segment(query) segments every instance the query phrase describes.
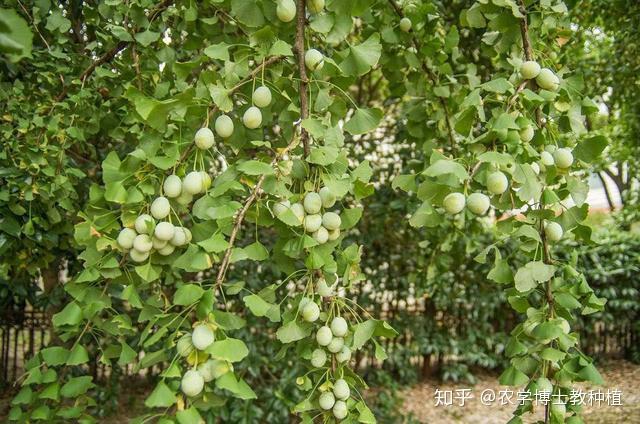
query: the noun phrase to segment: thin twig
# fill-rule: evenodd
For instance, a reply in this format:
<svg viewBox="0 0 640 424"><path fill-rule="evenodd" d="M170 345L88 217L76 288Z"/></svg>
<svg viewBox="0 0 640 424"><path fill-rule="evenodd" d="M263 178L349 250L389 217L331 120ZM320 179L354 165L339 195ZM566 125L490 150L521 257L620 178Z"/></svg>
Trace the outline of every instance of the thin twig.
<svg viewBox="0 0 640 424"><path fill-rule="evenodd" d="M523 44L523 50L527 61L534 60L533 52L530 39L528 27L528 23L527 10L523 0L520 0L520 11L523 16L520 21L521 36ZM545 125L540 107L538 106L535 111L537 124L539 128L543 128ZM535 88L537 85L534 79L528 81Z"/></svg>

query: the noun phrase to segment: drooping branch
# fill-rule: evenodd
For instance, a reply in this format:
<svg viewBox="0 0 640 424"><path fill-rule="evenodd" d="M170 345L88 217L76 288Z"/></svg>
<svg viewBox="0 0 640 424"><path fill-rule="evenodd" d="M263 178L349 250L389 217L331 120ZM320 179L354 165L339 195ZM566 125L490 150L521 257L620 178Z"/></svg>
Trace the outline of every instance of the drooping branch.
<svg viewBox="0 0 640 424"><path fill-rule="evenodd" d="M416 53L420 60L422 69L428 77L433 85L433 86L437 86L439 81L437 75L420 54L421 47L413 29L410 30L412 43L416 51ZM445 117L445 122L447 130L447 133L452 150L456 150L456 145L450 113L448 106L444 98L436 96L443 110ZM387 0L400 19L405 18L403 11L394 0Z"/></svg>
<svg viewBox="0 0 640 424"><path fill-rule="evenodd" d="M527 10L523 0L520 0L520 11L523 16L520 20L520 28L524 54L527 61L534 60L533 52L530 38L529 34ZM536 115L536 121L539 128L543 128L545 125L540 107L537 107L535 111ZM535 88L537 85L534 79L528 81L528 83L532 85Z"/></svg>
<svg viewBox="0 0 640 424"><path fill-rule="evenodd" d="M116 56L119 53L132 43L134 41L119 41L118 43L93 62L82 72L78 78L83 83L89 77L91 76L97 67L112 61ZM149 21L151 22L172 4L174 0L165 0L149 11L148 16ZM55 97L55 101L58 102L62 101L68 94L69 86L64 84L61 92Z"/></svg>
<svg viewBox="0 0 640 424"><path fill-rule="evenodd" d="M300 116L301 121L308 118L308 78L306 72L305 62L304 58L305 54L305 48L304 43L306 19L305 14L306 0L297 0L296 9L297 18L296 23L295 50L296 50L298 70L299 74ZM309 137L307 131L300 125L301 139L303 146L304 157L307 157L309 153Z"/></svg>

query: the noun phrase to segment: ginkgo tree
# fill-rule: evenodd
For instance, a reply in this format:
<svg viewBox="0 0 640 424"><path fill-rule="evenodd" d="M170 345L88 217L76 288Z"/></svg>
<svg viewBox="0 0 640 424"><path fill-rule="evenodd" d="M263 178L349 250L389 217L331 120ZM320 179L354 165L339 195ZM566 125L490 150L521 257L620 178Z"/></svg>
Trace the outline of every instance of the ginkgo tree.
<svg viewBox="0 0 640 424"><path fill-rule="evenodd" d="M3 82L3 150L0 160L7 169L2 196L2 249L17 253L1 267L3 280L56 274L65 258L71 278L64 285L64 302L52 318L57 337L29 361L8 418L15 421L93 422L99 388L89 365L98 362L114 377L122 366L139 373L158 370L138 421L194 423L225 415L230 398L250 401L256 397L247 357L255 348L241 334L264 331L278 350L272 361L296 360L295 392L290 411L304 422L375 422L365 399L366 382L355 370L364 354L379 362L387 358L379 338L392 338L397 332L354 300L349 291L368 280L359 263L366 248L349 238L366 209L363 200L375 192L372 165L354 154L365 138L375 143L382 118L411 158L390 185L413 195L421 204L408 219L411 226L467 238L478 247L479 235L493 230L498 239L474 259L494 264L487 278L504 287L510 304L523 317L505 351L511 362L499 381L549 393L556 401L544 406L546 422L579 422L577 407L566 400L574 381L601 380L591 360L579 350L579 335L570 327L573 315L601 310L603 305L572 262L559 262L553 255L553 244L569 236L589 243L585 175L606 145L605 136L588 133L584 118L598 106L584 95L581 77L559 66L558 54L572 34L562 1L479 0L462 9L457 3L405 0L215 0L199 2L135 0L126 2L73 2L58 6L46 1L15 2L13 11L0 14L0 47L12 82ZM513 422L538 407L529 401L517 409ZM248 314L261 319L261 328L247 329ZM517 269L510 255L526 255L528 261ZM518 253L501 248L508 240L517 242ZM258 273L249 285L243 268ZM433 255L448 253L435 245Z"/></svg>

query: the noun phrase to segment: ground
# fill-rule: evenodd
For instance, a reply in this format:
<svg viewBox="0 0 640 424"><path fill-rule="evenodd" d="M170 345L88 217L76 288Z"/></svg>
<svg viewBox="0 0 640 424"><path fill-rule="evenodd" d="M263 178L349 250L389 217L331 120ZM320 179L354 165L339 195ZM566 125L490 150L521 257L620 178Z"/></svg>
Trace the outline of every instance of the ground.
<svg viewBox="0 0 640 424"><path fill-rule="evenodd" d="M478 376L478 380L475 386L456 383L450 384L440 384L436 381L429 381L416 385L403 393L404 404L402 413L420 423L439 424L462 423L506 423L510 418L515 406L507 404L503 406L498 401L486 406L481 403L479 397L484 390L491 389L495 393L508 388L499 385L495 375L484 374ZM595 391L599 390L606 394L607 390L617 389L621 391L621 400L622 406L608 406L605 402L599 406L584 406L583 418L586 424L640 423L640 366L623 361L611 361L598 365L599 369L605 382L605 386L581 385L582 392ZM453 394L459 389L469 388L474 397L465 403L464 407L459 406L455 400L452 406L435 406L435 392L436 388L442 392L450 390ZM524 422L531 422L541 418L539 414Z"/></svg>

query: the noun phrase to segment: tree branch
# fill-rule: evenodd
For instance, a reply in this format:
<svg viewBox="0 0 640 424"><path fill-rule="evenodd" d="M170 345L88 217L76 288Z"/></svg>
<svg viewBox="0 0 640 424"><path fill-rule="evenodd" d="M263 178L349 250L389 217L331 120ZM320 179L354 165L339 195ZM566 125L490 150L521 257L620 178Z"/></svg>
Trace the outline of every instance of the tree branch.
<svg viewBox="0 0 640 424"><path fill-rule="evenodd" d="M420 44L412 28L410 31L412 44L416 50L416 54L420 58L421 66L423 70L431 81L433 86L437 86L439 82L436 74L429 66L420 54ZM452 150L456 150L456 144L452 125L450 119L450 113L446 102L443 97L436 96L443 109L448 136ZM401 8L396 3L394 0L388 0L389 3L399 17L403 19L404 14Z"/></svg>
<svg viewBox="0 0 640 424"><path fill-rule="evenodd" d="M520 11L524 17L520 19L520 24L521 36L523 45L523 49L526 61L534 60L533 52L532 48L529 34L528 25L527 10L523 0L520 0ZM535 111L536 115L536 121L539 128L543 128L545 125L540 107L538 106ZM538 86L534 79L528 81L534 88Z"/></svg>
<svg viewBox="0 0 640 424"><path fill-rule="evenodd" d="M602 184L605 194L606 199L610 209L610 211L614 211L615 210L615 206L612 199L611 194L607 186L606 181L603 176L602 172L598 172L596 173Z"/></svg>
<svg viewBox="0 0 640 424"><path fill-rule="evenodd" d="M306 4L306 0L297 0L295 47L297 57L299 76L300 81L299 85L300 105L300 120L308 119L308 78L306 72L306 67L304 58L305 52L304 42L306 18L305 16L306 12L305 8ZM309 139L307 131L300 125L301 137L301 141L303 145L303 154L306 159L309 153Z"/></svg>

